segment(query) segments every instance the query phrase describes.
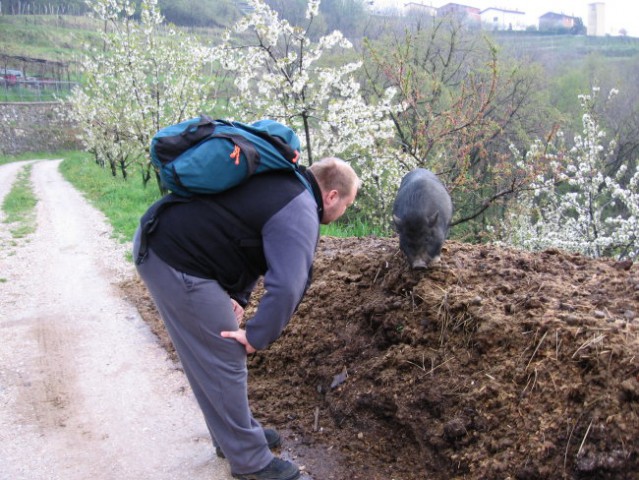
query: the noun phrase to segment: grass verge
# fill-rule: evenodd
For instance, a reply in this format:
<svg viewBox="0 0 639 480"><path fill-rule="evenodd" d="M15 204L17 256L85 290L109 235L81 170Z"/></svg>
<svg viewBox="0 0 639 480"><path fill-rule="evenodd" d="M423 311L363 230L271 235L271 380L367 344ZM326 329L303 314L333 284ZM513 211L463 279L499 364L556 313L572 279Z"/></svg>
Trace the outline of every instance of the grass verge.
<svg viewBox="0 0 639 480"><path fill-rule="evenodd" d="M18 239L23 238L35 231L36 227L36 217L35 208L37 201L32 188L30 177L31 175L32 165L28 164L19 171L15 181L10 191L5 197L2 204L2 208L5 214L4 223L8 224L13 238Z"/></svg>
<svg viewBox="0 0 639 480"><path fill-rule="evenodd" d="M140 180L135 177L125 180L120 177L113 177L108 170L103 169L94 162L92 155L85 152L69 152L63 155L64 160L61 165L60 169L64 177L78 189L92 205L105 214L114 230L114 235L118 241L123 242L131 240L140 218L150 204L157 200L161 196L154 184L145 188Z"/></svg>
<svg viewBox="0 0 639 480"><path fill-rule="evenodd" d="M384 233L380 228L378 231L359 219L355 219L355 221L348 223L343 223L339 221L328 225L321 225L320 234L324 236L343 237L358 237L373 236L386 237L389 235Z"/></svg>

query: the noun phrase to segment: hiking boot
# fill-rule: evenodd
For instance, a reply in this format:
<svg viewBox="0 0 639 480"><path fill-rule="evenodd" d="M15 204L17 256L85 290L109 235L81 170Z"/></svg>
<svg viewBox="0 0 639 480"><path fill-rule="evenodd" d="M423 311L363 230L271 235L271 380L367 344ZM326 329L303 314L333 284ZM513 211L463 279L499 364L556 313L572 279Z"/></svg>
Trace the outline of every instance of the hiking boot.
<svg viewBox="0 0 639 480"><path fill-rule="evenodd" d="M264 433L267 443L269 449L273 449L278 448L281 444L281 438L279 434L275 429L264 429ZM224 454L219 446L216 446L216 453L217 457L221 458L225 458Z"/></svg>
<svg viewBox="0 0 639 480"><path fill-rule="evenodd" d="M299 468L294 464L276 457L264 468L256 472L247 474L232 474L233 478L244 480L293 480L299 478L300 474Z"/></svg>

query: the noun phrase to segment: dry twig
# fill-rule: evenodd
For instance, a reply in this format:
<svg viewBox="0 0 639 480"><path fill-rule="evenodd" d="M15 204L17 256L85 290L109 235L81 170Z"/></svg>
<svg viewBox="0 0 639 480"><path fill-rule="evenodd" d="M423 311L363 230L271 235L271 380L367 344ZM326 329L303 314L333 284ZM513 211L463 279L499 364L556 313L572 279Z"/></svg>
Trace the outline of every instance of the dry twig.
<svg viewBox="0 0 639 480"><path fill-rule="evenodd" d="M598 335L587 341L582 344L573 354L571 358L575 358L576 355L583 349L600 342L605 338L605 335L601 334L603 335Z"/></svg>
<svg viewBox="0 0 639 480"><path fill-rule="evenodd" d="M585 442L590 430L594 420L594 418L592 418L590 423L585 433L577 453L577 456L579 456L581 452Z"/></svg>
<svg viewBox="0 0 639 480"><path fill-rule="evenodd" d="M527 370L529 366L536 354L547 335L548 331L546 331L543 335L537 346L534 351L530 359L527 364L525 369Z"/></svg>
<svg viewBox="0 0 639 480"><path fill-rule="evenodd" d="M316 407L315 409L314 416L314 420L313 431L316 432L319 430L319 415L320 411L319 407Z"/></svg>

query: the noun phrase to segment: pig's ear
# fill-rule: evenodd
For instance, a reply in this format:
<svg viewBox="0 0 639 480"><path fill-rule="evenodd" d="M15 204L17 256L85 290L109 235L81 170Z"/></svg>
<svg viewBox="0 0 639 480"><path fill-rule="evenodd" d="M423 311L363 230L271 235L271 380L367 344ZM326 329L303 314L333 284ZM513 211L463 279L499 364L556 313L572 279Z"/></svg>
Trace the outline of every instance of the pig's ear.
<svg viewBox="0 0 639 480"><path fill-rule="evenodd" d="M396 215L393 215L393 221L396 227L400 227L402 222L401 218Z"/></svg>
<svg viewBox="0 0 639 480"><path fill-rule="evenodd" d="M434 226L436 223L438 219L439 215L439 211L436 211L428 220L428 222L430 226Z"/></svg>

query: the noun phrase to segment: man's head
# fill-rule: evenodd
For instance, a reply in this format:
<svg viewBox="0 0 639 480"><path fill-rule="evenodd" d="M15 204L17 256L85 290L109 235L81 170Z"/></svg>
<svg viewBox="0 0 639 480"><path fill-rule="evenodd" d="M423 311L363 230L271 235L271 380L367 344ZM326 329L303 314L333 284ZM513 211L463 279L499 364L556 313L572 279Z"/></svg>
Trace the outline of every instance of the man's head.
<svg viewBox="0 0 639 480"><path fill-rule="evenodd" d="M336 220L343 215L347 207L353 204L359 187L361 182L357 175L350 165L344 161L340 159L332 157L328 157L312 164L309 169L313 174L316 179L321 191L322 195L324 210L321 222L323 224L328 224Z"/></svg>

